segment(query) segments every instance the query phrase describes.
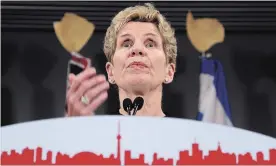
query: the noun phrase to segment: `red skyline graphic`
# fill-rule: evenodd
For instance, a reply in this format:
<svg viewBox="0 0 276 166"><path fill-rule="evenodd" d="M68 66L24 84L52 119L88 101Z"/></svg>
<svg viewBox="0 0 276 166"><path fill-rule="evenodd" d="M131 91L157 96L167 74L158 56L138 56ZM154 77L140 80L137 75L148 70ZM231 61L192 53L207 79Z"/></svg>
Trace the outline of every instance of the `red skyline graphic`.
<svg viewBox="0 0 276 166"><path fill-rule="evenodd" d="M120 123L118 123L117 148L117 154L112 154L108 157L104 157L102 154L98 155L92 152L88 152L86 151L78 153L71 157L69 155L58 152L55 157L55 163L52 162L53 156L53 151L47 151L47 156L45 160L42 159L42 154L43 150L40 146L35 149L30 149L27 147L21 152L23 153L18 153L13 149L9 155L7 151L3 151L1 155L1 165L68 165L122 165L121 158L121 142ZM252 154L248 152L244 154L226 153L222 151L220 144L218 144L217 150L210 150L207 155L203 155L203 151L199 147L199 143L192 143L192 153L193 154L189 155L189 150L184 150L179 152L179 159L175 161L177 165L276 165L276 149L272 147L269 151L269 159L265 161L263 152L257 152L256 155L257 155L256 159L253 159ZM175 159L171 158L165 160L164 158L158 155L158 153L154 153L152 163L146 163L144 154L140 154L138 158L132 158L131 151L126 149L124 152L124 165L173 165Z"/></svg>

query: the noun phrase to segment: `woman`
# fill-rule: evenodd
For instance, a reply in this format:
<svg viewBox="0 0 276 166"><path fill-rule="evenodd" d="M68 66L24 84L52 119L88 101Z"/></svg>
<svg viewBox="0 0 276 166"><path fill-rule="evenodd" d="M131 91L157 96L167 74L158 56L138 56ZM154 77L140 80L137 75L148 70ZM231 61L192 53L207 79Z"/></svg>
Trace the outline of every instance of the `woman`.
<svg viewBox="0 0 276 166"><path fill-rule="evenodd" d="M128 97L133 101L137 96L141 96L144 100L144 104L141 110L137 112L136 116L153 116L162 117L166 116L162 110L162 83L167 84L173 81L176 66L177 44L174 31L170 25L162 15L150 4L145 4L127 8L118 13L113 19L110 26L107 30L104 43L104 52L107 58L106 69L108 77L108 83L104 75L97 75L94 67L88 68L78 75L71 74L69 77L70 88L68 90L66 98L67 100L67 107L66 116L82 116L93 115L96 109L107 99L108 95L109 83L117 86L118 90L121 109L117 111L124 115L129 115L123 108L123 100Z"/></svg>

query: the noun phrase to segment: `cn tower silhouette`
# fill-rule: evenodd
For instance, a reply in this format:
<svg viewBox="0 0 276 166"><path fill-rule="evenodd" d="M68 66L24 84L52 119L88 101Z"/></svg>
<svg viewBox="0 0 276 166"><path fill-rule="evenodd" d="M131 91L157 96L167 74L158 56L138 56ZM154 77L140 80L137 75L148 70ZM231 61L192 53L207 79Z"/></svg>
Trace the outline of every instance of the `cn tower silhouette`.
<svg viewBox="0 0 276 166"><path fill-rule="evenodd" d="M120 126L120 122L118 122L118 127L117 142L117 158L120 162L121 160L121 141Z"/></svg>

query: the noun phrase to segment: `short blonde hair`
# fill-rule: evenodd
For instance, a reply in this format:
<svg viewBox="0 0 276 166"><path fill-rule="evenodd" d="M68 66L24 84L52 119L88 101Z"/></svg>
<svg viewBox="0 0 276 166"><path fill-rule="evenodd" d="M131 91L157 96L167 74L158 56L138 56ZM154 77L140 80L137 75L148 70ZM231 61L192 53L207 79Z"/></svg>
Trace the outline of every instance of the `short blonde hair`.
<svg viewBox="0 0 276 166"><path fill-rule="evenodd" d="M106 56L108 61L111 62L116 49L116 47L117 35L121 28L127 23L131 21L135 21L148 22L154 23L159 31L163 41L163 46L166 57L168 63L172 63L176 65L177 47L177 43L174 30L164 16L157 10L155 8L151 3L146 3L143 5L137 5L133 7L130 7L126 8L118 13L113 19L111 23L111 24L107 30L104 42L104 52Z"/></svg>

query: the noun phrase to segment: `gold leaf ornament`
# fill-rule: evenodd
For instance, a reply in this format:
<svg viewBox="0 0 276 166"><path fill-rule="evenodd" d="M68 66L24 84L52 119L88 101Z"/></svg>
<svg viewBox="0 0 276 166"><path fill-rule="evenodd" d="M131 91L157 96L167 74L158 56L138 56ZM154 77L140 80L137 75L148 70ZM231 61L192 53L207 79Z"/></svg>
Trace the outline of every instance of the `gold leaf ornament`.
<svg viewBox="0 0 276 166"><path fill-rule="evenodd" d="M225 35L225 31L223 25L216 19L210 18L206 18L194 19L194 18L191 11L189 11L186 18L187 35L192 44L199 52L204 53L210 49L213 46L218 43L222 43L224 41Z"/></svg>
<svg viewBox="0 0 276 166"><path fill-rule="evenodd" d="M79 52L85 45L91 37L95 29L95 25L84 18L77 15L73 13L65 13L63 18L59 21L54 22L53 25L55 32L56 35L59 41L66 50L71 53L74 52Z"/></svg>

